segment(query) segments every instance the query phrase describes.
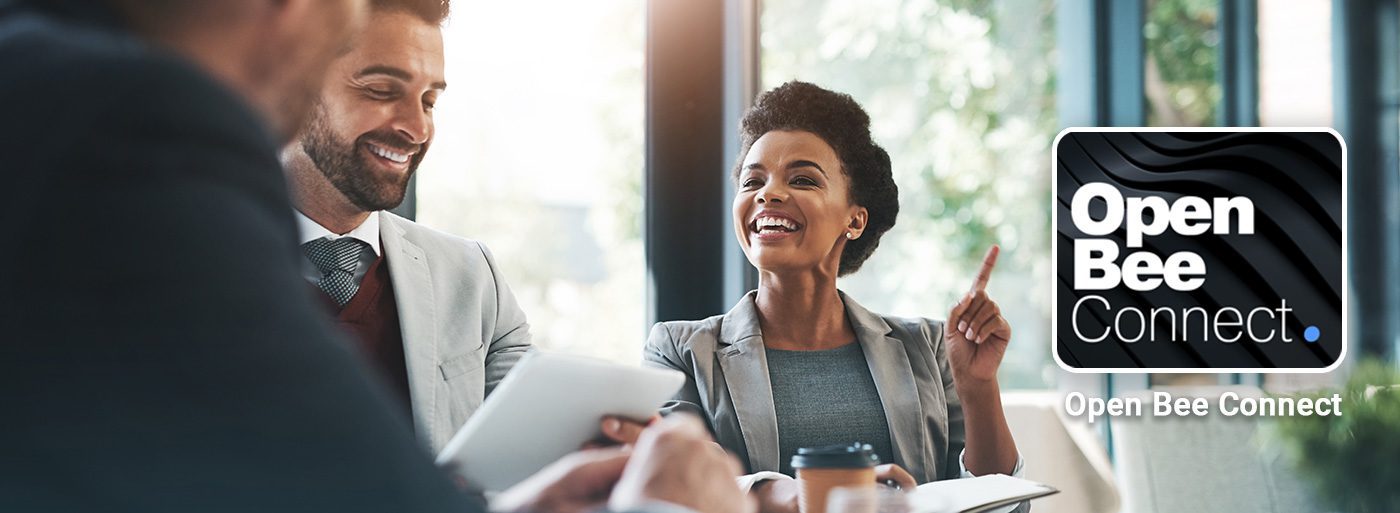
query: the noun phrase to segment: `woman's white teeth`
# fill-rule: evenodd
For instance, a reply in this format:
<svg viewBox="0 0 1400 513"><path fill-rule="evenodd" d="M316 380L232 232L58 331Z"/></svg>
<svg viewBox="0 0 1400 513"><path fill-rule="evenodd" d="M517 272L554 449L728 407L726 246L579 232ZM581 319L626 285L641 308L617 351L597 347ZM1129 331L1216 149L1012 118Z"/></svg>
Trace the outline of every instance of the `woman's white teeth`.
<svg viewBox="0 0 1400 513"><path fill-rule="evenodd" d="M777 217L761 217L756 220L756 229L761 232L769 230L780 231L795 231L798 227L796 223L788 219Z"/></svg>
<svg viewBox="0 0 1400 513"><path fill-rule="evenodd" d="M393 152L373 145L368 145L371 152L380 157L402 164L407 162L409 158L409 154Z"/></svg>

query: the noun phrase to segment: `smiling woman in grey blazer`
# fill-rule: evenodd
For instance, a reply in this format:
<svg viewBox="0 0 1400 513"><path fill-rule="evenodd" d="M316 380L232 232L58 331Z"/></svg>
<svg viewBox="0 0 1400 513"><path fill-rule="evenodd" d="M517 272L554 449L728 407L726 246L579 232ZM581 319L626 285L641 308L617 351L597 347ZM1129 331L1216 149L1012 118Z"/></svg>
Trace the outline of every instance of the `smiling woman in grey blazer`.
<svg viewBox="0 0 1400 513"><path fill-rule="evenodd" d="M653 328L644 351L647 364L684 371L688 382L664 410L687 411L706 419L719 444L739 458L751 475L743 479L766 511L796 511L796 488L788 462L797 447L863 442L871 444L883 463L877 479L892 479L904 485L980 474L1018 474L1022 465L1002 411L996 374L1012 331L984 289L998 250L992 247L969 292L950 310L947 323L926 319L901 319L872 313L836 288L837 276L855 272L874 251L882 234L893 226L899 205L888 154L870 138L869 117L851 97L802 82L790 82L760 96L742 122L742 149L733 176L738 191L733 206L734 230L750 262L759 270L759 285L726 314L702 320L659 323Z"/></svg>

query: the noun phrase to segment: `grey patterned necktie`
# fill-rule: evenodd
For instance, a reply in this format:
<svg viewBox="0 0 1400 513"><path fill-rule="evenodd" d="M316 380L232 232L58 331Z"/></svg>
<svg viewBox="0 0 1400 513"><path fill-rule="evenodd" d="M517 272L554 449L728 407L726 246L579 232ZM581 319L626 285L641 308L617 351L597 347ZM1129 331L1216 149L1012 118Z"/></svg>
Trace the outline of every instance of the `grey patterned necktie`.
<svg viewBox="0 0 1400 513"><path fill-rule="evenodd" d="M366 243L351 237L342 237L335 239L321 238L310 241L301 246L308 259L319 269L321 279L317 285L343 308L355 294L359 286L353 275L362 253L367 247Z"/></svg>

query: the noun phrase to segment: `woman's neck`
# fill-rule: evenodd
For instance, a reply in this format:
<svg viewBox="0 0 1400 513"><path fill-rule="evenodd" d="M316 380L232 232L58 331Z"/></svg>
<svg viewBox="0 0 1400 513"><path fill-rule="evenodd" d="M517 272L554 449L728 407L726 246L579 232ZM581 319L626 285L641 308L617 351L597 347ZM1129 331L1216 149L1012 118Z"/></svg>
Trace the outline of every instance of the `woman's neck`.
<svg viewBox="0 0 1400 513"><path fill-rule="evenodd" d="M846 315L844 305L838 293L834 276L817 273L803 273L783 274L761 271L756 302L765 346L774 349L801 350L820 350L838 347L854 341L855 335Z"/></svg>

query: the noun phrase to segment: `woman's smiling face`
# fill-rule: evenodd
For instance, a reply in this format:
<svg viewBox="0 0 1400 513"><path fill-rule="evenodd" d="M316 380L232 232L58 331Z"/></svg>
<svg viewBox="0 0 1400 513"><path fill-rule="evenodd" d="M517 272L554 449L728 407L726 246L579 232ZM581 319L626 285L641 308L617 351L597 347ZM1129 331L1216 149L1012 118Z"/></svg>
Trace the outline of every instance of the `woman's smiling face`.
<svg viewBox="0 0 1400 513"><path fill-rule="evenodd" d="M822 268L835 277L847 236L859 237L865 226L866 209L851 203L849 180L834 149L817 135L804 131L771 131L760 137L750 148L738 172L733 212L735 232L750 262L761 271L800 271Z"/></svg>

